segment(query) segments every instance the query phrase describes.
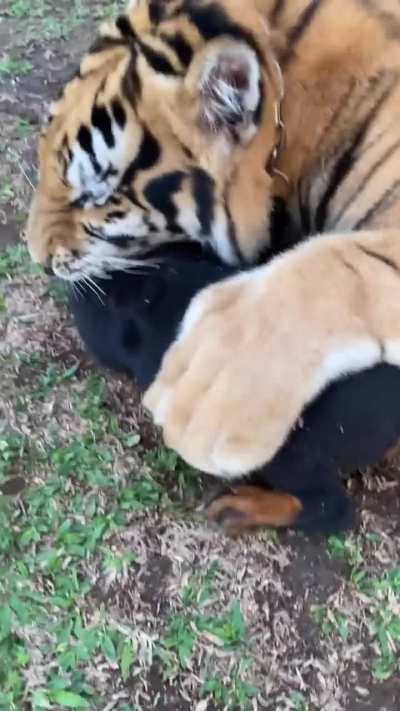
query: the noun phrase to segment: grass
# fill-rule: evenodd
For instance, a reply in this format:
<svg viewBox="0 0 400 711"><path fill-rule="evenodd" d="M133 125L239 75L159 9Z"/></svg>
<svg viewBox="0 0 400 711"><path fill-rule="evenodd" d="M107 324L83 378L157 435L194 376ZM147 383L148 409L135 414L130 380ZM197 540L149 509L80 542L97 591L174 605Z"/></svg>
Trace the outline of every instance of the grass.
<svg viewBox="0 0 400 711"><path fill-rule="evenodd" d="M82 371L78 358L69 363L51 362L42 354L29 352L14 352L3 368L9 380L5 393L17 390L20 402L15 411L18 421L31 406L34 419L42 410L49 412L50 403L62 404L67 394L75 425L80 433L66 435L51 416L47 416L45 443L37 426L30 438L9 427L0 435L0 489L22 477L25 488L19 496L3 496L0 500L0 649L2 663L0 671L0 710L20 709L23 699L34 711L49 708L100 709L102 695L96 675L97 666L102 666L102 683L122 691L140 673L150 673L153 658L158 663L162 677L174 682L184 670L190 669L204 639L212 640L216 649L243 650L248 629L239 602L224 604L225 609L206 613L205 606L218 597L215 587L222 575L216 562L203 572L191 575L176 599L180 609L157 621L150 638L146 631L114 619L109 610L97 598L99 584L105 591L124 584L142 569L143 557L141 546L123 544L123 535L132 525L162 512L180 511L179 491L197 487L194 472L163 447L137 455L142 443L138 429L127 426L110 407L111 397L108 380L100 374ZM8 248L0 254L0 276L6 299L20 281L37 278L31 268L24 246ZM252 685L237 673L231 684L219 676L206 679L199 685L199 694L226 699L230 709L243 697L241 708L246 709ZM121 455L128 460L122 474L115 471L115 462ZM176 477L174 498L166 486L170 476ZM54 298L58 290L44 289L44 298ZM121 711L135 708L124 702L115 707ZM57 301L64 308L63 297Z"/></svg>
<svg viewBox="0 0 400 711"><path fill-rule="evenodd" d="M400 567L396 566L388 569L378 576L370 573L367 553L369 547L377 549L384 544L378 535L357 536L353 534L347 537L341 536L331 536L328 540L328 549L333 556L344 558L349 566L349 577L348 594L353 596L355 600L360 599L362 603L358 610L356 605L349 607L349 615L340 609L344 605L322 605L313 607L313 615L325 636L338 637L346 644L357 629L359 635L368 637L371 641L374 652L370 664L371 675L376 679L385 680L397 675L400 670Z"/></svg>
<svg viewBox="0 0 400 711"><path fill-rule="evenodd" d="M22 139L31 136L35 129L35 127L26 119L22 118L18 120L17 131L18 138Z"/></svg>
<svg viewBox="0 0 400 711"><path fill-rule="evenodd" d="M4 204L12 200L14 200L13 199L15 195L14 191L10 182L7 182L0 187L0 203Z"/></svg>
<svg viewBox="0 0 400 711"><path fill-rule="evenodd" d="M34 708L51 708L55 704L62 708L91 708L96 701L95 689L87 681L82 667L94 662L100 655L106 663L119 665L122 679L126 679L135 656L131 641L101 620L95 625L86 623L79 612L91 595L92 585L84 571L96 558L103 574L116 580L135 560L135 551L114 552L104 540L125 527L132 512L157 507L161 499L161 487L145 476L124 485L114 481L111 472L113 453L99 438L103 433L98 416L90 420L94 403L99 400L99 384L95 379L82 394L82 417L86 418L87 430L81 437L72 439L67 444L51 446L44 454L26 445L23 439L11 434L0 439L0 475L3 479L22 469L27 478L33 477L35 471L46 472L45 480L36 485L33 481L24 497L23 509L13 507L11 502L3 501L0 521L2 562L0 589L1 608L0 621L0 651L3 663L0 675L0 708L18 708L24 694ZM24 680L24 668L31 662L35 635L41 638L40 650L44 659L51 659L51 668L43 672L41 688L27 689ZM58 376L46 377L39 395L45 398L51 390L75 376L75 372L50 370Z"/></svg>
<svg viewBox="0 0 400 711"><path fill-rule="evenodd" d="M28 253L24 245L20 245L16 246L10 246L0 251L0 280L9 279L15 277L19 274L33 271L35 268L31 263Z"/></svg>
<svg viewBox="0 0 400 711"><path fill-rule="evenodd" d="M101 575L116 581L137 560L133 550L115 551L105 540L125 527L133 511L150 510L159 505L162 498L162 488L149 476L138 476L124 483L113 478L112 467L116 453L105 441L109 432L120 443L132 447L138 442L133 433L128 434L119 428L113 417L102 405L107 395L105 379L94 375L86 380L77 392L75 404L85 428L79 437L69 438L67 442L59 441L57 431L44 452L33 442L11 431L3 433L0 438L0 484L22 472L28 484L21 507L8 497L0 498L0 549L1 553L0 610L0 651L2 662L0 673L0 709L18 709L24 697L34 708L92 708L96 700L96 691L85 677L84 667L94 663L99 656L112 666L117 665L123 681L127 679L135 657L135 647L129 637L114 629L103 620L88 624L79 612L92 595L93 586L86 574L87 566L96 562ZM30 390L30 399L44 401L70 382L77 382L78 364L68 368L50 363L43 374L38 375ZM1 255L1 277L8 280L23 272L26 256L22 248L10 248ZM23 674L39 649L43 664L38 688L35 682L30 689ZM41 358L32 357L15 359L35 372L42 366Z"/></svg>
<svg viewBox="0 0 400 711"><path fill-rule="evenodd" d="M33 64L29 61L25 59L21 58L15 58L8 56L6 56L0 59L0 78L5 77L9 78L23 76L29 74L33 68Z"/></svg>
<svg viewBox="0 0 400 711"><path fill-rule="evenodd" d="M198 573L192 576L182 590L182 600L185 605L195 605L203 606L212 599L215 594L215 589L214 584L218 576L219 570L219 565L215 562L205 573Z"/></svg>
<svg viewBox="0 0 400 711"><path fill-rule="evenodd" d="M5 16L21 19L36 17L43 17L47 13L51 11L51 4L45 0L37 0L33 3L29 0L14 0L14 2L9 2L5 0L0 1L0 10Z"/></svg>
<svg viewBox="0 0 400 711"><path fill-rule="evenodd" d="M123 0L112 0L105 2L90 3L84 0L75 0L68 4L54 6L50 0L36 0L32 2L28 0L16 0L10 3L6 0L0 0L0 13L3 17L24 21L28 39L32 41L42 38L48 41L61 40L68 40L72 34L78 30L86 21L96 22L116 16L126 4ZM13 70L6 74L15 75L21 74L21 71Z"/></svg>
<svg viewBox="0 0 400 711"><path fill-rule="evenodd" d="M241 709L250 709L252 706L252 699L258 694L258 689L241 678L241 674L245 668L243 661L234 672L232 676L228 679L217 677L206 679L203 684L202 690L204 695L209 694L215 703L218 704L218 708L223 708L228 710Z"/></svg>

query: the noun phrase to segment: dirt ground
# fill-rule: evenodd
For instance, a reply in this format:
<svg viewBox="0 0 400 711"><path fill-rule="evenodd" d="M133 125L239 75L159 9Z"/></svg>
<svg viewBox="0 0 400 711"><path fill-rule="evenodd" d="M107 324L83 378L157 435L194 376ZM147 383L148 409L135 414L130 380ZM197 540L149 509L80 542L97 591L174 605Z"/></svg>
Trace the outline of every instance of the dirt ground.
<svg viewBox="0 0 400 711"><path fill-rule="evenodd" d="M47 104L73 70L78 57L88 45L97 21L117 11L118 2L87 0L0 0L0 357L1 379L0 426L0 711L78 708L126 711L206 711L271 709L275 711L397 711L400 707L400 527L399 466L395 460L351 484L361 512L360 528L348 536L312 540L296 534L265 533L233 542L208 529L195 507L214 484L178 461L174 454L161 447L141 408L133 383L98 369L84 353L69 318L65 292L31 266L19 239L36 176L35 159L36 135Z"/></svg>

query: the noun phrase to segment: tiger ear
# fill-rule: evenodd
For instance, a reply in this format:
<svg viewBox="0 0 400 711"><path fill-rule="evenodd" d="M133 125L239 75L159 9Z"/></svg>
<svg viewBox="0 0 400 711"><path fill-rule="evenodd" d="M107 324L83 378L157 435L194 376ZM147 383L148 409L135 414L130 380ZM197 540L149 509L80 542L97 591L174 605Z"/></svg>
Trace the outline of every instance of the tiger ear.
<svg viewBox="0 0 400 711"><path fill-rule="evenodd" d="M194 59L191 80L195 79L199 110L198 123L202 130L215 133L224 132L238 137L244 137L248 130L256 121L256 115L259 111L261 96L261 68L256 52L244 42L228 40L218 40L209 43L203 51Z"/></svg>

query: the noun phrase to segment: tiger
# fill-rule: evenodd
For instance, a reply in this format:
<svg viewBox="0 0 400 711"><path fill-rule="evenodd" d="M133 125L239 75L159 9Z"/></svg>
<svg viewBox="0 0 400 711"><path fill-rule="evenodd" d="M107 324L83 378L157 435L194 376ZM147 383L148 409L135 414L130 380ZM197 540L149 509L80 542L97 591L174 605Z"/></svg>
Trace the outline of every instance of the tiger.
<svg viewBox="0 0 400 711"><path fill-rule="evenodd" d="M95 277L129 262L144 259L157 244L189 239L210 247L228 264L254 264L254 268L208 287L195 296L143 402L161 428L165 442L193 466L214 476L235 479L270 462L290 435L305 407L342 374L361 371L381 363L400 366L400 177L398 172L400 143L400 9L394 0L142 0L136 0L102 35L53 109L39 147L39 183L29 216L27 238L33 259L69 281ZM300 243L264 264L258 262L273 246L270 228L276 198L283 201L302 234ZM221 497L213 509L218 522L259 516L260 497L238 491L236 497ZM282 495L279 512L273 504L275 525L291 525L301 510L300 498ZM268 523L268 497L263 496L264 523Z"/></svg>

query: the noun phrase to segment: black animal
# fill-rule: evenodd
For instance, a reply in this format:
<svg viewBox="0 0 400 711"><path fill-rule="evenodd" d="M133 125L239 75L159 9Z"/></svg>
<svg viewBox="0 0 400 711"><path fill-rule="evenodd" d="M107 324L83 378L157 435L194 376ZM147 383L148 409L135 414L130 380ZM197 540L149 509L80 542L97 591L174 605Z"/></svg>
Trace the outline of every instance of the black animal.
<svg viewBox="0 0 400 711"><path fill-rule="evenodd" d="M400 439L400 368L382 364L336 382L326 389L303 413L302 421L272 461L256 472L249 473L245 484L234 493L220 497L211 503L208 510L209 517L231 533L261 525L287 525L288 519L293 527L309 531L329 532L349 527L353 524L355 507L343 484L343 477L357 470L378 463L389 449ZM89 351L105 366L130 373L143 390L149 385L157 373L162 357L176 335L179 324L190 300L202 287L234 274L235 270L193 245L186 244L165 247L152 257L158 262L158 268L145 268L139 273L114 273L111 279L97 279L101 293L101 300L90 290L79 296L71 296L71 307L78 330ZM287 516L288 493L293 498L293 518ZM286 501L280 500L280 492L285 492Z"/></svg>

